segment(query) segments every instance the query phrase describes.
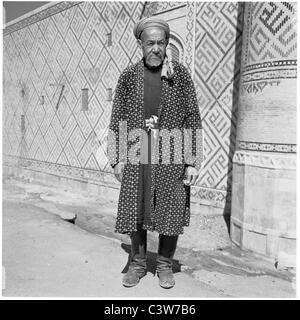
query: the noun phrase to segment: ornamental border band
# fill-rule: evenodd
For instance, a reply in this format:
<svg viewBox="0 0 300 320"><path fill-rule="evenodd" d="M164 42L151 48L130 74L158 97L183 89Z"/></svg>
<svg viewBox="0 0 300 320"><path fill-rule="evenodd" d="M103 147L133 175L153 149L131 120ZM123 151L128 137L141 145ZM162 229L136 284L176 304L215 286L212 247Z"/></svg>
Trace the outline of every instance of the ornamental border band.
<svg viewBox="0 0 300 320"><path fill-rule="evenodd" d="M169 42L170 30L168 23L156 17L150 17L141 20L134 25L133 33L143 54L143 58L137 63L126 68L119 77L114 97L108 136L108 157L116 178L121 182L115 232L129 234L131 241L130 267L123 277L122 284L126 287L136 286L147 273L147 232L155 230L158 234L158 246L156 271L159 285L167 290L176 284L172 268L172 259L175 253L179 235L183 233L183 228L189 225L190 215L190 188L197 180L202 161L202 132L201 121L194 84L188 71L184 66L167 56L166 51Z"/></svg>

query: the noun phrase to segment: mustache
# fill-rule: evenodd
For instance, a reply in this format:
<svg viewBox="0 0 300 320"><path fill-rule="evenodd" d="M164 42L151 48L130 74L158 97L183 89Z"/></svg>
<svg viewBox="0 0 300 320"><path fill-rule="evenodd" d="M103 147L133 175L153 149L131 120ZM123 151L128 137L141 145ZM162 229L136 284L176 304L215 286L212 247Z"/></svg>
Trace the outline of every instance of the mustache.
<svg viewBox="0 0 300 320"><path fill-rule="evenodd" d="M150 53L149 52L148 57L152 57L163 58L162 54L160 53Z"/></svg>

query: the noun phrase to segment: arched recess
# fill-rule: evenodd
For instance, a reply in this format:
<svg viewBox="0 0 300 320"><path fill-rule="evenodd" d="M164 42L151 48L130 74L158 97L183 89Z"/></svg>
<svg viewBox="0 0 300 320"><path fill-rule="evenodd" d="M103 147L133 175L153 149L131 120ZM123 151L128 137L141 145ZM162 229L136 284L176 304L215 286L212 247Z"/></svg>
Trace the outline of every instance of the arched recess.
<svg viewBox="0 0 300 320"><path fill-rule="evenodd" d="M183 63L184 59L184 51L183 42L180 37L172 33L171 35L170 33L169 44L167 48L167 54L171 59L171 60Z"/></svg>

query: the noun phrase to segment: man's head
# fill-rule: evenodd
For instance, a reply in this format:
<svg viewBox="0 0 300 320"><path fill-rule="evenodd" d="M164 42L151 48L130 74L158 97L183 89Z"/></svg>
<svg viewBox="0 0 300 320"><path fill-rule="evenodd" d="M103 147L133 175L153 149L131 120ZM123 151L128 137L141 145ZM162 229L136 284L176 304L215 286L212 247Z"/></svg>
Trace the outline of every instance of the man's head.
<svg viewBox="0 0 300 320"><path fill-rule="evenodd" d="M164 21L154 17L143 19L136 24L134 28L134 35L138 40L143 52L144 61L149 68L157 68L162 64L166 54L166 48L168 44L170 30L168 24Z"/></svg>

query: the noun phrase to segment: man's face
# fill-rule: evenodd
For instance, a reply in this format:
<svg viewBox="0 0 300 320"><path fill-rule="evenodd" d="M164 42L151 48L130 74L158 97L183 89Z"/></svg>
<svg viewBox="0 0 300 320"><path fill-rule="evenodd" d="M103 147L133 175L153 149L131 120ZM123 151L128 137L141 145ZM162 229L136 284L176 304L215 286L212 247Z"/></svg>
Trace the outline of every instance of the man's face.
<svg viewBox="0 0 300 320"><path fill-rule="evenodd" d="M147 28L142 32L141 39L141 44L143 52L143 56L148 67L153 68L159 67L162 63L165 57L167 44L168 44L165 34L164 30L157 28Z"/></svg>

